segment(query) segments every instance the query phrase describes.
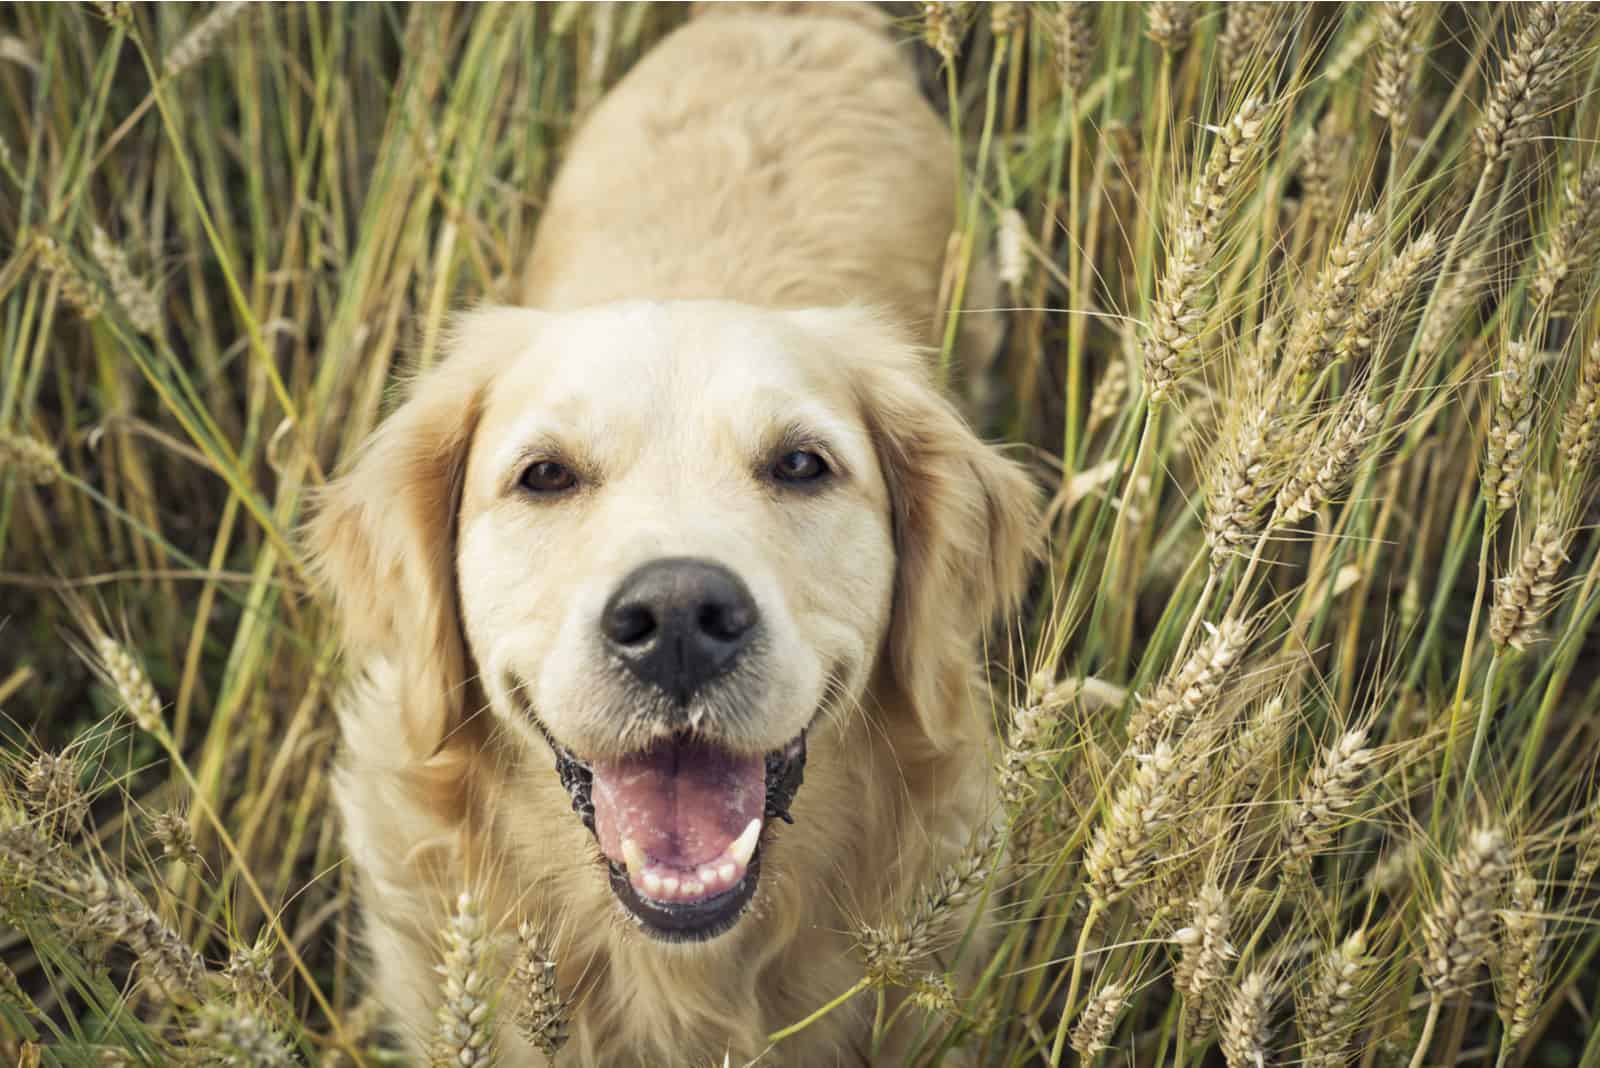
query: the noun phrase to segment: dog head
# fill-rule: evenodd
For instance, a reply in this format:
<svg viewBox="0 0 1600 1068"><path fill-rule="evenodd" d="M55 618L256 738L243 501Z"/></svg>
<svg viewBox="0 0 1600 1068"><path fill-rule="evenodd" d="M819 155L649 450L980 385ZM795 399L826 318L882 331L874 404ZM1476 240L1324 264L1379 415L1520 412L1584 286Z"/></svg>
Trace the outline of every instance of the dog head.
<svg viewBox="0 0 1600 1068"><path fill-rule="evenodd" d="M623 304L560 314L496 307L463 316L445 362L420 377L350 470L329 488L311 531L318 562L337 598L352 653L386 656L400 667L402 728L419 758L448 743L480 689L495 717L534 750L549 749L578 816L593 832L606 862L597 872L646 931L666 939L707 939L735 925L754 893L771 823L786 818L804 774L809 730L838 730L869 694L938 749L980 737L984 725L966 700L977 640L990 619L1019 594L1033 521L1034 492L1018 468L978 440L930 384L920 355L868 314L845 309L779 312L713 302Z"/></svg>

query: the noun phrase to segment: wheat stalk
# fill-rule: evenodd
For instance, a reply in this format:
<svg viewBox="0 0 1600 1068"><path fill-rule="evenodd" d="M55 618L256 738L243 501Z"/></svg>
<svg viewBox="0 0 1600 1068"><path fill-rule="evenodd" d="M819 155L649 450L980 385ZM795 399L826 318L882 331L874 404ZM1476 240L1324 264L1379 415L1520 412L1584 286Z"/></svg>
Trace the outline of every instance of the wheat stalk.
<svg viewBox="0 0 1600 1068"><path fill-rule="evenodd" d="M437 1029L430 1062L436 1068L473 1068L492 1064L495 1059L486 925L479 906L470 894L462 893L457 899L455 911L446 930L446 951L444 959L436 969L443 979L442 1000L437 1013Z"/></svg>
<svg viewBox="0 0 1600 1068"><path fill-rule="evenodd" d="M1490 637L1495 646L1525 651L1536 638L1538 624L1549 610L1555 587L1555 582L1566 559L1566 546L1571 535L1564 524L1542 520L1528 537L1514 569L1497 580L1494 587L1494 602L1490 617Z"/></svg>
<svg viewBox="0 0 1600 1068"><path fill-rule="evenodd" d="M1316 854L1325 847L1334 830L1334 824L1353 805L1359 794L1359 785L1368 767L1375 758L1375 751L1367 746L1367 729L1348 731L1325 752L1286 815L1283 847L1285 870L1300 876L1308 873Z"/></svg>
<svg viewBox="0 0 1600 1068"><path fill-rule="evenodd" d="M1327 950L1319 959L1306 992L1297 1005L1297 1015L1301 1044L1301 1064L1308 1068L1344 1068L1348 1062L1347 1052L1355 1033L1357 1000L1362 982L1372 963L1368 955L1365 931L1358 929L1337 946Z"/></svg>

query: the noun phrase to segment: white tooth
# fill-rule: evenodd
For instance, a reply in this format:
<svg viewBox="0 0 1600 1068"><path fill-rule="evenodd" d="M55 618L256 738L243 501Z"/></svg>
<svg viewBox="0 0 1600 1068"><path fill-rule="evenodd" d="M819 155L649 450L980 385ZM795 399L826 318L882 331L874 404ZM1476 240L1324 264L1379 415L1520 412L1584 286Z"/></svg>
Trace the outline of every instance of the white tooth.
<svg viewBox="0 0 1600 1068"><path fill-rule="evenodd" d="M662 880L655 872L646 872L643 876L642 880L645 891L648 895L655 897L659 897L662 887Z"/></svg>
<svg viewBox="0 0 1600 1068"><path fill-rule="evenodd" d="M675 897L679 889L680 881L676 876L665 876L661 878L661 890L665 897Z"/></svg>
<svg viewBox="0 0 1600 1068"><path fill-rule="evenodd" d="M722 882L732 885L739 868L731 861L723 861L717 870Z"/></svg>
<svg viewBox="0 0 1600 1068"><path fill-rule="evenodd" d="M756 818L751 821L737 839L727 847L726 854L741 868L748 866L753 855L762 826L762 819Z"/></svg>
<svg viewBox="0 0 1600 1068"><path fill-rule="evenodd" d="M684 882L682 888L683 897L697 897L705 894L705 888L703 884L695 879L691 879Z"/></svg>
<svg viewBox="0 0 1600 1068"><path fill-rule="evenodd" d="M627 869L632 874L641 873L645 867L647 862L641 847L630 838L624 838L621 847Z"/></svg>
<svg viewBox="0 0 1600 1068"><path fill-rule="evenodd" d="M717 881L717 870L711 866L701 867L697 873L700 881L707 886L714 886Z"/></svg>

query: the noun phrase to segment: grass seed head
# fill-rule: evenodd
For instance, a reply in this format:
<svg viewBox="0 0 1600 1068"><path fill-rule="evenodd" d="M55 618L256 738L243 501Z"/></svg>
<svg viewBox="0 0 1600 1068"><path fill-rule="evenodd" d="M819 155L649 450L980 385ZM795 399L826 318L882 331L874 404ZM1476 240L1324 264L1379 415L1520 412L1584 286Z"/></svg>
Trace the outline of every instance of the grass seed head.
<svg viewBox="0 0 1600 1068"><path fill-rule="evenodd" d="M23 780L26 806L34 816L65 834L72 834L81 829L88 814L88 803L80 789L81 769L72 757L40 752L26 767Z"/></svg>
<svg viewBox="0 0 1600 1068"><path fill-rule="evenodd" d="M1063 84L1075 94L1081 94L1087 87L1092 76L1095 59L1099 52L1099 42L1093 23L1094 5L1081 2L1062 2L1050 24Z"/></svg>
<svg viewBox="0 0 1600 1068"><path fill-rule="evenodd" d="M1360 786L1367 769L1375 758L1375 751L1367 746L1367 730L1360 729L1347 732L1333 745L1326 750L1286 814L1283 848L1285 869L1294 874L1307 874L1316 855L1325 848L1336 828L1336 823L1353 805L1360 795Z"/></svg>
<svg viewBox="0 0 1600 1068"><path fill-rule="evenodd" d="M1179 51L1189 43L1195 18L1200 13L1201 4L1187 0L1155 0L1145 5L1147 35L1168 53Z"/></svg>
<svg viewBox="0 0 1600 1068"><path fill-rule="evenodd" d="M63 298L81 314L85 320L93 320L100 315L102 304L99 290L89 282L77 265L51 236L37 232L33 238L33 250L42 267L58 283Z"/></svg>
<svg viewBox="0 0 1600 1068"><path fill-rule="evenodd" d="M1091 397L1086 433L1090 436L1117 416L1122 410L1128 389L1128 371L1126 362L1120 358L1113 358L1107 365Z"/></svg>
<svg viewBox="0 0 1600 1068"><path fill-rule="evenodd" d="M1489 515L1494 519L1515 507L1522 485L1526 456L1533 430L1535 373L1534 348L1529 342L1518 339L1505 344L1497 379L1498 387L1489 430L1483 469L1482 490Z"/></svg>
<svg viewBox="0 0 1600 1068"><path fill-rule="evenodd" d="M1229 895L1213 882L1207 882L1191 902L1190 923L1173 934L1172 941L1180 947L1180 957L1174 969L1174 984L1197 1014L1196 1018L1203 1028L1214 1016L1219 986L1227 976L1229 963L1237 957L1237 950L1229 941L1232 907Z"/></svg>
<svg viewBox="0 0 1600 1068"><path fill-rule="evenodd" d="M1297 1020L1302 1046L1300 1063L1309 1068L1344 1068L1349 1063L1347 1054L1358 1024L1357 1014L1362 984L1371 967L1364 930L1357 930L1337 946L1325 951L1317 962L1310 981L1297 1006Z"/></svg>
<svg viewBox="0 0 1600 1068"><path fill-rule="evenodd" d="M1082 1058L1090 1058L1106 1049L1118 1021L1128 1002L1128 989L1121 981L1112 980L1102 985L1088 1000L1071 1035L1071 1046Z"/></svg>
<svg viewBox="0 0 1600 1068"><path fill-rule="evenodd" d="M1512 571L1496 580L1490 619L1490 638L1497 647L1525 651L1537 637L1538 625L1550 608L1560 570L1567 559L1566 548L1570 535L1564 524L1541 520L1528 538Z"/></svg>
<svg viewBox="0 0 1600 1068"><path fill-rule="evenodd" d="M1373 113L1386 120L1394 134L1391 141L1398 142L1408 126L1417 75L1422 66L1423 50L1420 40L1422 5L1408 0L1391 0L1380 5L1378 16L1379 32L1372 96Z"/></svg>
<svg viewBox="0 0 1600 1068"><path fill-rule="evenodd" d="M1371 433L1382 418L1382 409L1363 394L1357 396L1346 405L1345 413L1319 448L1305 454L1299 465L1278 490L1275 522L1285 524L1297 523L1313 514L1322 504L1330 500L1344 484L1372 442Z"/></svg>
<svg viewBox="0 0 1600 1068"><path fill-rule="evenodd" d="M515 1018L522 1035L546 1056L553 1058L568 1041L571 1006L558 987L556 964L538 928L525 920L519 927L518 937L519 949L511 977L511 990L521 999Z"/></svg>
<svg viewBox="0 0 1600 1068"><path fill-rule="evenodd" d="M1582 5L1545 0L1521 8L1525 15L1485 105L1476 133L1486 167L1501 163L1509 152L1530 138L1536 121L1543 117L1553 102L1555 92L1571 66L1575 33L1589 17Z"/></svg>
<svg viewBox="0 0 1600 1068"><path fill-rule="evenodd" d="M1424 945L1423 980L1437 997L1449 997L1463 992L1471 986L1476 969L1487 959L1493 943L1494 918L1501 905L1507 862L1507 845L1504 832L1493 826L1480 826L1470 830L1443 868L1438 899L1422 913L1422 930Z"/></svg>
<svg viewBox="0 0 1600 1068"><path fill-rule="evenodd" d="M1361 284L1380 244L1381 228L1376 212L1359 212L1350 220L1340 241L1329 250L1327 260L1290 330L1285 358L1302 376L1315 376L1331 363L1358 306Z"/></svg>
<svg viewBox="0 0 1600 1068"><path fill-rule="evenodd" d="M61 876L59 890L82 911L83 924L88 930L126 945L143 967L145 978L159 991L175 1001L199 1001L206 970L198 955L153 911L138 892L121 875L110 875L94 865Z"/></svg>
<svg viewBox="0 0 1600 1068"><path fill-rule="evenodd" d="M1557 446L1557 459L1561 466L1561 483L1565 494L1576 497L1593 476L1596 461L1600 459L1600 409L1600 337L1596 337L1586 350L1580 364L1575 392L1564 413Z"/></svg>
<svg viewBox="0 0 1600 1068"><path fill-rule="evenodd" d="M14 472L24 481L37 485L49 485L62 475L61 462L54 449L44 442L33 437L10 431L0 430L0 474Z"/></svg>
<svg viewBox="0 0 1600 1068"><path fill-rule="evenodd" d="M239 16L245 13L247 6L242 0L226 0L214 6L209 13L189 30L167 54L163 63L163 76L169 79L177 78L212 52L222 36Z"/></svg>
<svg viewBox="0 0 1600 1068"><path fill-rule="evenodd" d="M1240 0L1226 6L1225 22L1217 44L1221 66L1222 85L1225 92L1231 92L1233 88L1263 56L1272 54L1285 12L1283 4Z"/></svg>
<svg viewBox="0 0 1600 1068"><path fill-rule="evenodd" d="M1429 229L1411 241L1379 272L1370 285L1364 287L1333 353L1334 360L1368 359L1374 352L1385 326L1393 322L1410 301L1438 251L1438 234Z"/></svg>
<svg viewBox="0 0 1600 1068"><path fill-rule="evenodd" d="M1144 340L1144 366L1151 402L1160 404L1172 398L1197 354L1198 340L1208 315L1215 265L1211 263L1221 237L1221 228L1240 177L1245 173L1268 122L1268 110L1261 98L1253 97L1243 102L1230 120L1218 131L1205 167L1195 180L1170 233L1167 259L1157 285L1155 300Z"/></svg>
<svg viewBox="0 0 1600 1068"><path fill-rule="evenodd" d="M1148 752L1158 741L1176 742L1217 698L1227 676L1247 647L1250 633L1249 624L1230 617L1215 626L1208 626L1206 636L1199 642L1176 670L1163 677L1149 696L1141 699L1129 727L1129 749L1136 753Z"/></svg>
<svg viewBox="0 0 1600 1068"><path fill-rule="evenodd" d="M1532 284L1532 291L1552 315L1564 315L1574 310L1583 280L1591 269L1600 245L1600 163L1593 163L1565 189L1560 219L1539 255L1537 268Z"/></svg>
<svg viewBox="0 0 1600 1068"><path fill-rule="evenodd" d="M1548 979L1547 962L1549 948L1544 900L1537 881L1528 869L1519 866L1510 880L1507 905L1500 913L1502 931L1494 956L1495 989L1498 1011L1505 1029L1505 1043L1515 1044L1530 1032L1544 1002Z"/></svg>
<svg viewBox="0 0 1600 1068"><path fill-rule="evenodd" d="M250 946L236 945L230 954L224 973L236 999L243 1004L257 1007L267 1005L276 989L272 968L274 943L269 932L263 931Z"/></svg>
<svg viewBox="0 0 1600 1068"><path fill-rule="evenodd" d="M252 1011L241 1011L240 1007L208 1002L198 1012L187 1036L189 1045L201 1058L200 1063L253 1068L294 1068L301 1063L282 1035L268 1020Z"/></svg>
<svg viewBox="0 0 1600 1068"><path fill-rule="evenodd" d="M1092 899L1108 905L1120 899L1140 880L1153 861L1151 850L1154 837L1174 816L1176 792L1182 785L1177 755L1167 741L1157 742L1148 755L1138 756L1131 774L1115 795L1096 830L1083 862Z"/></svg>
<svg viewBox="0 0 1600 1068"><path fill-rule="evenodd" d="M143 334L154 336L159 332L161 323L159 302L150 287L131 268L127 254L110 240L108 235L97 225L92 231L90 248L95 258L105 272L113 295L126 314L130 323Z"/></svg>
<svg viewBox="0 0 1600 1068"><path fill-rule="evenodd" d="M197 871L203 866L187 816L178 812L166 811L157 814L151 821L151 834L161 846L165 857Z"/></svg>
<svg viewBox="0 0 1600 1068"><path fill-rule="evenodd" d="M1271 1019L1279 993L1277 984L1264 969L1254 969L1229 993L1221 1020L1221 1045L1228 1068L1262 1068L1268 1058L1272 1033Z"/></svg>
<svg viewBox="0 0 1600 1068"><path fill-rule="evenodd" d="M923 38L926 44L940 55L945 65L952 65L958 55L965 29L966 4L947 0L927 0L922 4L923 24Z"/></svg>
<svg viewBox="0 0 1600 1068"><path fill-rule="evenodd" d="M437 1029L430 1062L434 1068L475 1068L493 1063L494 1051L487 931L480 907L470 894L461 893L446 932L446 952L443 962L435 968L443 979L442 998L437 1014Z"/></svg>
<svg viewBox="0 0 1600 1068"><path fill-rule="evenodd" d="M95 649L100 663L123 705L138 726L149 733L156 734L163 729L161 717L161 702L143 669L124 647L109 637L102 637L96 640Z"/></svg>

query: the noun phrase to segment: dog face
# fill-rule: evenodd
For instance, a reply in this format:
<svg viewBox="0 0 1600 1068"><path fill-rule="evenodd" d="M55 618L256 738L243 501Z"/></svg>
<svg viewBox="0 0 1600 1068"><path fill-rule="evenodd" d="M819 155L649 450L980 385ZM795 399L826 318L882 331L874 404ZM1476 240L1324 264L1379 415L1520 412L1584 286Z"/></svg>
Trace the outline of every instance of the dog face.
<svg viewBox="0 0 1600 1068"><path fill-rule="evenodd" d="M1018 470L978 442L928 384L916 354L868 316L842 310L775 312L716 302L614 305L561 315L506 308L471 314L460 325L449 360L416 383L411 400L382 428L354 471L334 486L314 528L322 565L343 603L350 644L383 651L402 666L406 727L420 753L446 742L477 686L502 724L534 751L548 745L577 813L597 838L612 892L646 932L665 939L709 939L736 924L756 890L769 824L787 814L804 774L808 729L844 729L874 684L887 688L873 703L902 710L934 746L971 735L964 699L975 635L1019 585L1033 496Z"/></svg>

